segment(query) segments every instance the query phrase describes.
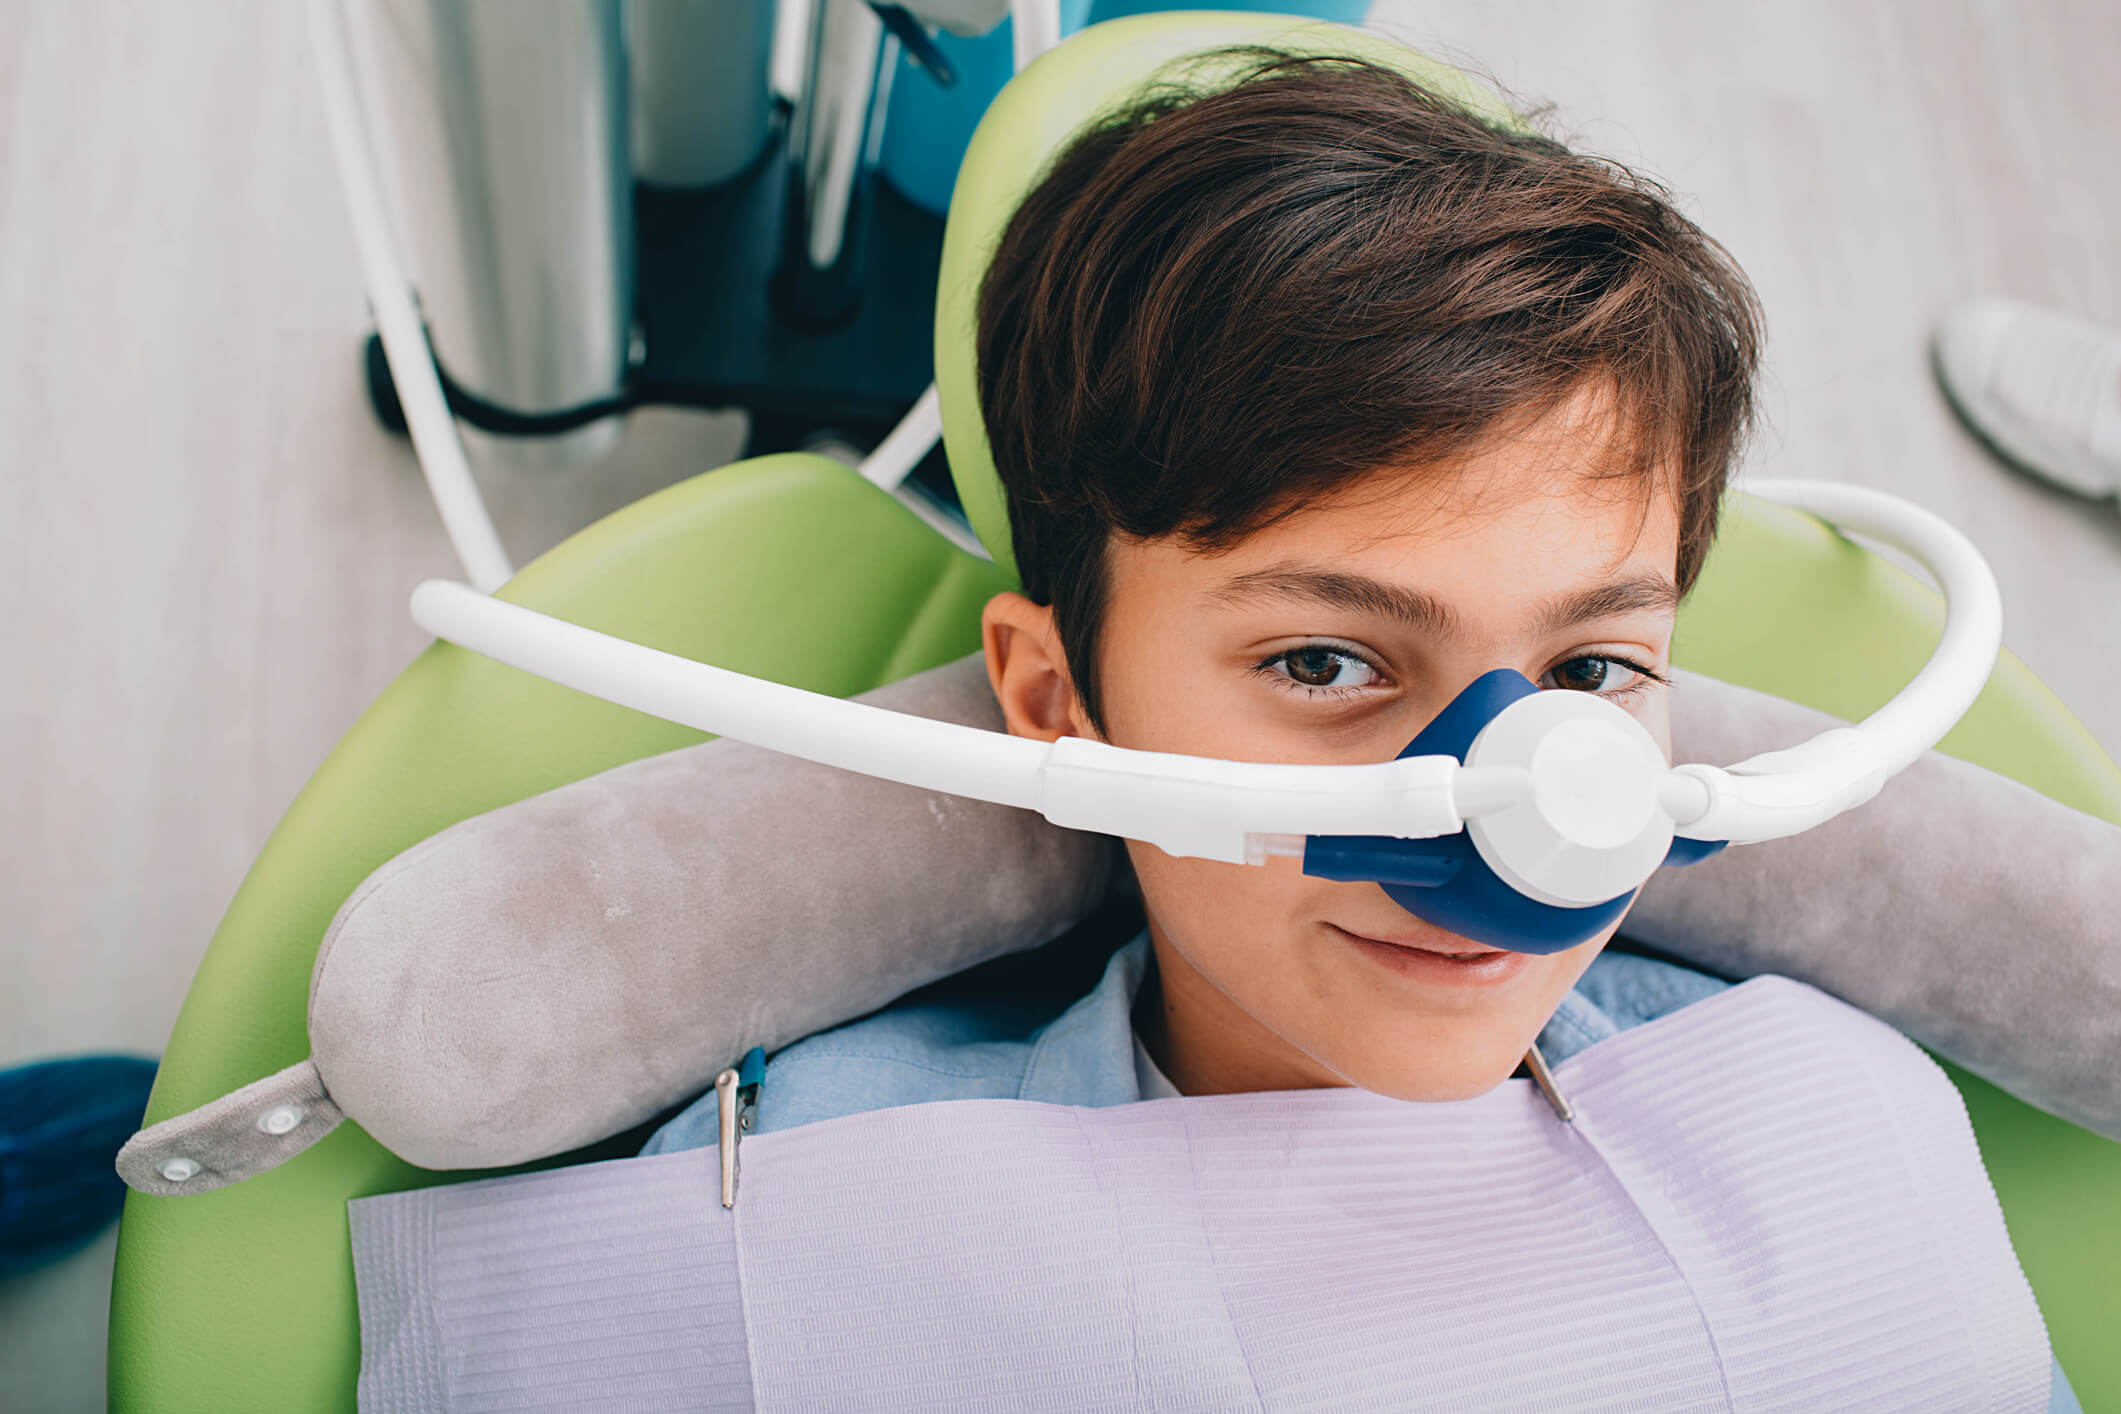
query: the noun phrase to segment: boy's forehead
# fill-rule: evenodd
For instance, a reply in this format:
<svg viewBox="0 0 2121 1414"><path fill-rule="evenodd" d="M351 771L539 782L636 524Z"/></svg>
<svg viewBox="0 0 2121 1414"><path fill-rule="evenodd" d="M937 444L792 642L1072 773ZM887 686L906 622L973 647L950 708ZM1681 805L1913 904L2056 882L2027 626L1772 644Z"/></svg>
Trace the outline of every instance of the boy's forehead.
<svg viewBox="0 0 2121 1414"><path fill-rule="evenodd" d="M1652 579L1671 584L1676 578L1681 513L1676 495L1648 476L1563 474L1443 475L1425 469L1399 474L1380 472L1351 494L1289 509L1260 530L1199 559L1197 573L1224 586L1252 585L1290 571L1361 573L1422 583L1433 592L1446 593L1455 582L1487 586L1499 578L1530 586Z"/></svg>
<svg viewBox="0 0 2121 1414"><path fill-rule="evenodd" d="M1144 625L1172 614L1288 633L1340 625L1349 633L1367 624L1433 641L1471 645L1551 639L1603 622L1671 624L1682 594L1677 583L1678 511L1671 498L1609 485L1595 495L1522 498L1440 513L1394 515L1388 505L1344 503L1298 509L1236 543L1213 553L1191 552L1172 540L1137 543L1114 554L1108 611L1115 621L1132 620Z"/></svg>
<svg viewBox="0 0 2121 1414"><path fill-rule="evenodd" d="M1282 507L1267 523L1231 542L1204 549L1178 540L1139 543L1114 557L1114 600L1144 589L1152 606L1182 597L1204 608L1250 609L1277 602L1377 614L1438 633L1451 629L1556 627L1602 615L1676 612L1681 509L1673 479L1644 457L1636 432L1603 390L1588 386L1542 413L1496 431L1467 453L1439 461L1381 465L1333 494Z"/></svg>
<svg viewBox="0 0 2121 1414"><path fill-rule="evenodd" d="M1249 550L1251 559L1302 544L1344 555L1377 550L1436 559L1455 545L1471 557L1503 556L1610 560L1615 566L1640 554L1671 571L1676 564L1681 515L1675 477L1648 445L1646 430L1625 410L1610 385L1589 380L1554 405L1491 429L1474 446L1453 456L1400 463L1385 462L1328 496L1285 507L1267 526L1224 550Z"/></svg>
<svg viewBox="0 0 2121 1414"><path fill-rule="evenodd" d="M1157 612L1183 603L1200 610L1241 616L1272 609L1313 610L1389 621L1429 637L1479 638L1496 633L1560 633L1572 626L1627 615L1671 619L1681 596L1676 580L1680 519L1677 498L1649 477L1593 474L1519 464L1463 467L1455 477L1431 468L1379 472L1355 493L1293 508L1232 544L1203 552L1170 540L1136 544L1113 555L1112 610Z"/></svg>

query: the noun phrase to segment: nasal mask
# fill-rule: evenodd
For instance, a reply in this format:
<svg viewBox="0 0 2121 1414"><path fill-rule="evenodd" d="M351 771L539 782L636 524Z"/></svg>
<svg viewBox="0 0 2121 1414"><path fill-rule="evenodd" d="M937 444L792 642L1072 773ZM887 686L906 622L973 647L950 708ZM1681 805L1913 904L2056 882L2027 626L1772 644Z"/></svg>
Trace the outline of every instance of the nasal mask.
<svg viewBox="0 0 2121 1414"><path fill-rule="evenodd" d="M448 581L426 581L413 594L412 615L428 632L509 665L624 706L789 755L935 791L1037 811L1056 825L1147 842L1172 855L1254 866L1287 855L1315 878L1376 882L1407 911L1451 932L1506 950L1546 955L1591 940L1615 923L1657 867L1693 863L1725 847L1794 835L1861 804L1941 738L1975 700L2001 650L2001 601L1992 573L1969 540L1936 516L1891 496L1847 484L1752 480L1745 489L1903 550L1926 566L1944 588L1948 618L1933 657L1898 695L1861 723L1728 766L1669 764L1649 733L1623 709L1591 693L1538 689L1515 670L1493 670L1468 685L1392 762L1346 765L1254 763L1127 749L1075 736L1044 742L902 714L712 667L564 622Z"/></svg>

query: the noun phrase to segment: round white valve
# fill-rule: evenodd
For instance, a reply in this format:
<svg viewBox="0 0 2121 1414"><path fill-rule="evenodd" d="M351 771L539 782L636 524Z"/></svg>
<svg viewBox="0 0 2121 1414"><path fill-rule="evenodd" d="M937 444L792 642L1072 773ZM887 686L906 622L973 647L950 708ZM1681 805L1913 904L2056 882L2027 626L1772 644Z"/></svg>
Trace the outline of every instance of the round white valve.
<svg viewBox="0 0 2121 1414"><path fill-rule="evenodd" d="M1523 802L1470 819L1466 828L1480 856L1498 876L1527 897L1559 907L1587 907L1618 897L1641 885L1666 857L1673 839L1673 821L1659 802L1659 784L1670 769L1659 746L1638 721L1616 705L1586 692L1544 691L1525 697L1505 708L1476 738L1465 758L1468 767L1521 767L1531 787Z"/></svg>

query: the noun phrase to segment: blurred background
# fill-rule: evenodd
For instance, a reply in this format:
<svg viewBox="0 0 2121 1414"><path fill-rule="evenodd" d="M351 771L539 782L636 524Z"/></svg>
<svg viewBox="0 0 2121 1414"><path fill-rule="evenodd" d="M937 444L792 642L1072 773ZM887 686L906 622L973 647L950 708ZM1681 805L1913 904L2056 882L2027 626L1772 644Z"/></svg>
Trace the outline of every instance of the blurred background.
<svg viewBox="0 0 2121 1414"><path fill-rule="evenodd" d="M378 424L362 369L368 318L301 6L281 0L0 0L0 665L0 1066L84 1051L159 1053L217 920L276 820L340 734L424 644L404 605L419 579L460 573L407 442ZM1488 74L1522 99L1547 101L1560 134L1660 176L1752 275L1770 317L1766 422L1751 468L1872 483L1935 508L1974 536L2002 581L2010 643L2115 753L2121 744L2121 514L2004 469L1951 415L1930 374L1926 342L1940 315L1965 297L2001 293L2121 324L2121 8L2106 0L1742 3L1377 0L1369 25ZM555 447L472 433L473 470L518 565L613 508L803 429L764 407L646 407ZM59 1261L0 1279L0 1411L100 1409L112 1232ZM899 178L913 207L938 179L907 166Z"/></svg>

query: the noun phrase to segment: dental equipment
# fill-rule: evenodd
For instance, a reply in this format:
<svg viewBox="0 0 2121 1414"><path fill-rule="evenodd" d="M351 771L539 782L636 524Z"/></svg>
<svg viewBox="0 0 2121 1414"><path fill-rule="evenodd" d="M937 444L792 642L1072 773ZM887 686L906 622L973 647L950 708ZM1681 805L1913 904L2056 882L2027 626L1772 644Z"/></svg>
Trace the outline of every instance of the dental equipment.
<svg viewBox="0 0 2121 1414"><path fill-rule="evenodd" d="M1253 865L1291 855L1314 877L1377 881L1401 906L1439 926L1507 950L1546 954L1583 943L1617 920L1657 866L1690 864L1722 847L1797 834L1860 804L1941 738L1975 700L2001 651L2001 606L1995 579L1971 542L1937 515L1868 488L1818 481L1749 481L1747 490L1892 545L1925 565L1944 588L1948 616L1938 649L1909 685L1864 722L1723 768L1691 763L1669 768L1649 734L1618 706L1583 693L1541 692L1513 670L1490 672L1469 685L1395 761L1366 765L1261 764L1130 750L1071 736L1047 743L917 718L737 674L597 633L488 596L510 572L469 476L404 275L396 261L326 0L312 0L342 177L355 220L368 292L429 479L474 585L429 580L413 593L413 618L438 637L599 698L776 751L926 789L1035 810L1057 825L1149 842L1171 854ZM940 429L931 389L878 452L893 468L862 471L888 487ZM1040 0L1017 0L1019 68L1052 40L1033 25Z"/></svg>
<svg viewBox="0 0 2121 1414"><path fill-rule="evenodd" d="M2001 648L2000 594L1984 561L1966 538L1935 515L1878 492L1829 482L1751 482L1752 493L1814 513L1915 556L1944 586L1949 617L1931 660L1897 696L1863 722L1723 768L1696 762L1669 768L1647 730L1616 705L1585 693L1538 690L1516 672L1498 669L1471 683L1396 760L1359 766L1250 763L1132 750L1073 736L1048 743L895 713L711 667L563 622L448 581L424 582L412 596L413 618L435 636L604 700L787 754L934 791L1035 810L1057 825L1144 841L1174 855L1256 865L1287 854L1315 877L1375 880L1416 916L1502 949L1545 954L1582 943L1613 922L1658 865L1691 863L1723 846L1794 835L1869 800L1888 779L1936 743L1977 697Z"/></svg>

